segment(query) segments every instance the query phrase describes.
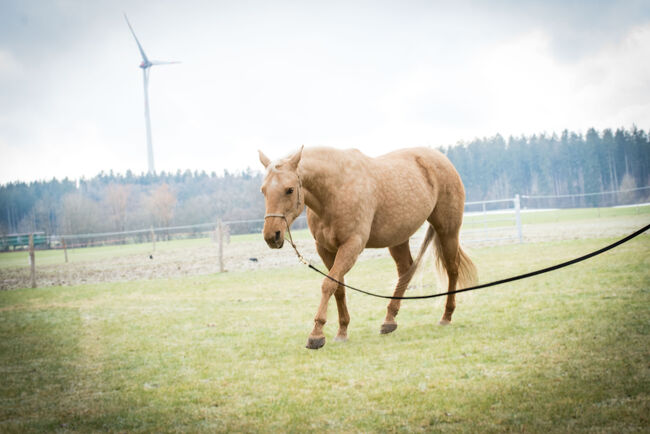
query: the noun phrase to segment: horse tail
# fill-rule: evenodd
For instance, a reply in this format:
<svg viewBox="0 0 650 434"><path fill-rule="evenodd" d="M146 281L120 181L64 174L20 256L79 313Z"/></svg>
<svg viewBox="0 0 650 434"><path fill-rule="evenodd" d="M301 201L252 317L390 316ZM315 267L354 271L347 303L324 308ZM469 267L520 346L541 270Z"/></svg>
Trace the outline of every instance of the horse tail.
<svg viewBox="0 0 650 434"><path fill-rule="evenodd" d="M435 230L433 225L429 224L427 231L421 245L419 252L410 268L404 276L400 276L400 284L407 285L419 267L426 251L431 242L434 241L435 249L435 261L441 278L447 275L447 268L443 256L443 249L442 242ZM478 281L478 273L474 263L458 243L457 261L458 263L458 280L456 289L464 288L475 285Z"/></svg>
<svg viewBox="0 0 650 434"><path fill-rule="evenodd" d="M457 287L460 288L465 288L479 284L478 283L478 273L477 269L475 265L464 250L459 245L459 256L460 260L459 269L459 279Z"/></svg>
<svg viewBox="0 0 650 434"><path fill-rule="evenodd" d="M405 288L410 281L417 270L427 249L431 242L435 237L435 231L432 225L429 225L427 231L423 240L418 254L416 258L407 271L404 275L400 276L398 283L398 289L402 284Z"/></svg>
<svg viewBox="0 0 650 434"><path fill-rule="evenodd" d="M411 272L411 278L419 266L424 255L427 249L431 242L435 238L435 230L433 226L429 225L418 254L416 258L413 263L409 272Z"/></svg>
<svg viewBox="0 0 650 434"><path fill-rule="evenodd" d="M451 290L466 288L478 284L478 273L475 265L467 254L458 243L458 249L456 259L458 266L458 279L456 287L448 289ZM441 239L436 232L434 239L436 263L440 276L442 277L447 275L447 268L446 263L443 257L443 247Z"/></svg>

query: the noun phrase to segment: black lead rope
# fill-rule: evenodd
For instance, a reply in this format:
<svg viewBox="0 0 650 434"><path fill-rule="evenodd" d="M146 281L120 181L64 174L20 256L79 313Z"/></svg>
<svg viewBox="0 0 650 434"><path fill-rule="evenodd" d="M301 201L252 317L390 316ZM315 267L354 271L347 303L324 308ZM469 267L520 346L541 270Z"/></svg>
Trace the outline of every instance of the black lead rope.
<svg viewBox="0 0 650 434"><path fill-rule="evenodd" d="M580 257L555 265L545 268L511 277L491 282L457 290L433 294L417 296L401 296L403 297L381 295L373 293L351 286L339 281L320 270L304 259L298 252L292 240L290 240L300 260L313 270L342 286L361 293L378 298L403 300L418 299L426 299L439 297L447 295L476 290L499 285L535 276L560 269L583 261L608 251L636 237L650 229L650 223L644 227L629 235L611 244L600 249ZM291 237L290 231L289 236Z"/></svg>

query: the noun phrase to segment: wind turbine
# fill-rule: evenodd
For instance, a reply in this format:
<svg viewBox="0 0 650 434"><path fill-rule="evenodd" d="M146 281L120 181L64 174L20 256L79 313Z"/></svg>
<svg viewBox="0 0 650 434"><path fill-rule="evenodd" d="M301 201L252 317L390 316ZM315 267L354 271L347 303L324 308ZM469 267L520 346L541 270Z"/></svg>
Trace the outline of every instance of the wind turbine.
<svg viewBox="0 0 650 434"><path fill-rule="evenodd" d="M124 13L125 20L135 40L141 55L142 61L139 66L143 72L144 94L144 109L147 145L148 159L148 173L151 174L155 173L153 150L150 117L148 91L148 85L149 69L155 65L176 64L181 62L177 61L163 61L149 60L142 47L127 17L126 13Z"/></svg>

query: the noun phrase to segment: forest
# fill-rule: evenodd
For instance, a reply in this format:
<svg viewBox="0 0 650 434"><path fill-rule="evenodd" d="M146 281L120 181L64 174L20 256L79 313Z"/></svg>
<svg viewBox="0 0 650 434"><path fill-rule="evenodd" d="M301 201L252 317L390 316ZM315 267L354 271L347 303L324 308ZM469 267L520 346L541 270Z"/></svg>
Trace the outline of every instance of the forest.
<svg viewBox="0 0 650 434"><path fill-rule="evenodd" d="M82 234L104 232L118 232L154 227L159 228L215 222L219 219L229 221L263 218L264 211L263 197L259 190L263 178L260 172L249 169L238 173L225 172L221 174L190 171L136 175L129 171L125 174L101 173L90 179L13 182L0 186L0 234L43 232L49 235ZM516 195L559 195L630 189L648 186L650 182L650 140L646 131L633 127L630 129L602 130L589 129L586 134L564 131L560 135L550 134L504 138L499 135L441 148L457 168L464 182L468 201L508 198ZM577 206L599 205L588 199L580 202Z"/></svg>

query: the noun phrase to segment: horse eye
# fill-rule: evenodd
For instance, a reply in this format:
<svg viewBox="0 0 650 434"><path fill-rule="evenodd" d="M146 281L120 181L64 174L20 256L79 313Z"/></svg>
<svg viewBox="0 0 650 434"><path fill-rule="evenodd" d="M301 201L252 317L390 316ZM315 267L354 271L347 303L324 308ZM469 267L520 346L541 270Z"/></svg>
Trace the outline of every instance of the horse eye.
<svg viewBox="0 0 650 434"><path fill-rule="evenodd" d="M294 189L293 188L289 188L286 190L286 194L289 195L293 193Z"/></svg>

